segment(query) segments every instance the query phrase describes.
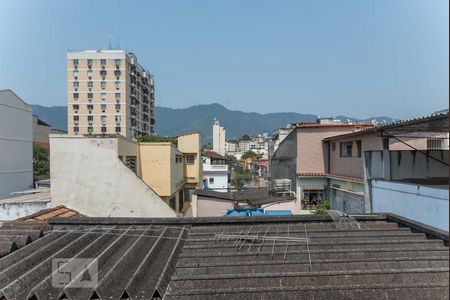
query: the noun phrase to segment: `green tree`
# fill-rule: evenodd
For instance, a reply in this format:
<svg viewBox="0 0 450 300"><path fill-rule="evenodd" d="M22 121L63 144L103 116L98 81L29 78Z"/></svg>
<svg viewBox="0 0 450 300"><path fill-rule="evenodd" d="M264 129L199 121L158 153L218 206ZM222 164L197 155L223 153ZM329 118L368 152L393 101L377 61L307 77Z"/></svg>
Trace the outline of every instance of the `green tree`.
<svg viewBox="0 0 450 300"><path fill-rule="evenodd" d="M331 209L331 204L330 200L322 200L317 206L315 211L314 212L315 215L323 215L327 213L327 211Z"/></svg>
<svg viewBox="0 0 450 300"><path fill-rule="evenodd" d="M34 180L48 179L50 175L49 149L40 145L36 144L33 144L33 174Z"/></svg>
<svg viewBox="0 0 450 300"><path fill-rule="evenodd" d="M252 158L257 156L257 154L251 150L247 151L247 152L243 154L241 158L243 159Z"/></svg>
<svg viewBox="0 0 450 300"><path fill-rule="evenodd" d="M244 134L241 138L242 141L249 141L250 140L250 136L248 134Z"/></svg>
<svg viewBox="0 0 450 300"><path fill-rule="evenodd" d="M235 165L237 164L237 158L235 156L231 155L226 155L227 163L230 168Z"/></svg>

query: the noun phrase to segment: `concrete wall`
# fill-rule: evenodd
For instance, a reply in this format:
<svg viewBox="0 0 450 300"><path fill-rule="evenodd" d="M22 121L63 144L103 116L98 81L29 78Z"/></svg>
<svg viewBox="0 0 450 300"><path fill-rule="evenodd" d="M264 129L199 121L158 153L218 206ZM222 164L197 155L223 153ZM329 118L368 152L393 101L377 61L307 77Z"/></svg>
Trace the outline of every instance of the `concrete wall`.
<svg viewBox="0 0 450 300"><path fill-rule="evenodd" d="M374 213L381 212L389 212L439 228L444 230L449 231L449 193L448 186L443 189L410 184L398 183L374 180L372 182L372 205Z"/></svg>
<svg viewBox="0 0 450 300"><path fill-rule="evenodd" d="M176 217L175 213L157 194L118 159L119 152L118 147L118 138L87 138L79 136L61 135L50 135L50 142L51 190L52 206L63 205L76 210L83 214L94 217Z"/></svg>
<svg viewBox="0 0 450 300"><path fill-rule="evenodd" d="M219 199L206 197L193 194L192 197L192 201L191 205L192 211L192 216L195 217L221 216L225 215L227 209L231 209L234 205L232 201L228 200Z"/></svg>
<svg viewBox="0 0 450 300"><path fill-rule="evenodd" d="M294 192L296 187L297 169L297 135L295 130L282 141L272 157L270 165L271 167L271 179L291 179L291 188Z"/></svg>
<svg viewBox="0 0 450 300"><path fill-rule="evenodd" d="M39 124L37 116L33 116L33 143L39 144L43 146L48 147L49 145L49 135L51 132L51 127L45 125Z"/></svg>
<svg viewBox="0 0 450 300"><path fill-rule="evenodd" d="M184 171L184 175L186 179L186 183L193 188L201 188L203 175L202 174L201 148L201 138L200 133L193 133L182 135L177 137L178 144L177 149L185 154L195 154L195 159L194 164L186 164L186 156L184 159L185 168Z"/></svg>
<svg viewBox="0 0 450 300"><path fill-rule="evenodd" d="M42 201L44 202L12 203L0 203L0 221L13 220L33 214L41 210L50 208L51 206L50 201Z"/></svg>
<svg viewBox="0 0 450 300"><path fill-rule="evenodd" d="M351 138L333 139L330 143L330 168L327 173L338 175L360 178L364 178L363 161L363 157L364 151L375 150L382 150L382 138L377 136L374 134L369 134L365 135L356 136ZM346 142L353 142L352 153L352 157L341 157L340 152L341 143L345 143ZM361 142L361 157L358 157L358 153L356 143L359 139ZM332 151L332 143L335 143L335 151Z"/></svg>
<svg viewBox="0 0 450 300"><path fill-rule="evenodd" d="M27 189L33 186L33 159L32 144L33 140L32 129L32 111L31 106L24 102L10 90L1 90L0 93L0 199L6 198L10 198L10 193Z"/></svg>
<svg viewBox="0 0 450 300"><path fill-rule="evenodd" d="M142 169L142 178L160 197L168 197L173 194L171 181L172 165L172 155L173 157L173 163L175 163L175 156L173 147L170 142L166 142L162 143L141 143L139 145Z"/></svg>
<svg viewBox="0 0 450 300"><path fill-rule="evenodd" d="M374 179L399 180L410 179L424 179L436 177L444 177L448 178L448 167L441 163L428 157L422 153L415 151L405 151L371 151L365 152L365 163L367 171L367 179ZM425 152L430 156L447 163L448 165L449 157L449 150L429 150Z"/></svg>
<svg viewBox="0 0 450 300"><path fill-rule="evenodd" d="M353 132L359 130L357 127L349 126L318 126L316 127L297 128L297 173L325 173L325 161L323 139L329 137Z"/></svg>
<svg viewBox="0 0 450 300"><path fill-rule="evenodd" d="M289 210L294 214L300 214L300 202L296 200L292 200L294 201L284 202L276 202L263 205L260 207L266 210Z"/></svg>

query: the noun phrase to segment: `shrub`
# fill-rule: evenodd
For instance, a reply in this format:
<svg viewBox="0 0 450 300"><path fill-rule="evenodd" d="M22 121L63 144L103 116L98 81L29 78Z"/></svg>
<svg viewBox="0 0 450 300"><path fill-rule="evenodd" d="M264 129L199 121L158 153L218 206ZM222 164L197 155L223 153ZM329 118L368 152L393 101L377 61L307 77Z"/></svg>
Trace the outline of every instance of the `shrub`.
<svg viewBox="0 0 450 300"><path fill-rule="evenodd" d="M317 206L315 211L314 214L317 215L322 215L327 213L327 211L331 209L331 204L330 200L322 200Z"/></svg>

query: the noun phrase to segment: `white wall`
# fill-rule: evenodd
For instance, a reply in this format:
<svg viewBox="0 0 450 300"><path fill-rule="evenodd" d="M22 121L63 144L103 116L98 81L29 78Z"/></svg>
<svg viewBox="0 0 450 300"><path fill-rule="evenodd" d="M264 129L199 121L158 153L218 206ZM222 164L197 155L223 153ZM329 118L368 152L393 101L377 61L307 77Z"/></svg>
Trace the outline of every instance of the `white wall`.
<svg viewBox="0 0 450 300"><path fill-rule="evenodd" d="M53 206L64 205L88 216L95 217L176 217L175 212L148 186L140 179L118 159L118 138L94 138L78 136L60 135L50 135L50 144L51 152L50 156L51 176L51 197Z"/></svg>
<svg viewBox="0 0 450 300"><path fill-rule="evenodd" d="M45 201L41 202L36 202L14 203L0 203L0 221L13 220L30 215L42 210L47 209L51 207L50 201Z"/></svg>
<svg viewBox="0 0 450 300"><path fill-rule="evenodd" d="M11 193L27 189L33 186L33 169L32 144L33 140L32 131L32 111L31 106L25 103L10 90L2 90L0 93L0 199L9 198Z"/></svg>
<svg viewBox="0 0 450 300"><path fill-rule="evenodd" d="M372 180L372 208L374 213L381 212L391 212L410 219L432 226L448 231L449 229L449 193L448 186L444 189L440 188L426 187L417 185L382 181L376 180Z"/></svg>
<svg viewBox="0 0 450 300"><path fill-rule="evenodd" d="M294 215L300 214L300 202L296 200L292 200L294 201L279 202L275 202L263 205L261 207L266 210L290 210Z"/></svg>

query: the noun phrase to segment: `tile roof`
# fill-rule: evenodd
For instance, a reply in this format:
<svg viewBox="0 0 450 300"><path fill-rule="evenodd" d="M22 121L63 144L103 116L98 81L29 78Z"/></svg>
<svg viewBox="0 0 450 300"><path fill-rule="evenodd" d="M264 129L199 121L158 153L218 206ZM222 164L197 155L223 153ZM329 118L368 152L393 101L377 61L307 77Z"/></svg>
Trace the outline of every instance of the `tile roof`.
<svg viewBox="0 0 450 300"><path fill-rule="evenodd" d="M60 205L55 207L47 209L42 210L35 213L18 219L18 220L27 221L49 221L47 220L53 217L82 217L84 216L77 211L69 208L68 208L63 205Z"/></svg>
<svg viewBox="0 0 450 300"><path fill-rule="evenodd" d="M145 218L51 218L52 232L0 260L0 299L150 299L157 296L166 299L259 299L263 298L284 299L298 299L300 294L305 298L324 299L406 299L448 299L449 252L442 239L430 239L426 237L442 238L448 243L448 233L388 214L356 216L362 227L358 230L339 230L328 216L300 216L143 219ZM52 285L52 258L96 258L98 269L98 282L91 287L77 288L65 283L60 287Z"/></svg>
<svg viewBox="0 0 450 300"><path fill-rule="evenodd" d="M203 153L202 155L207 157L219 159L224 159L224 160L228 159L226 157L221 155L216 152L211 150L205 149L204 151L203 149Z"/></svg>

